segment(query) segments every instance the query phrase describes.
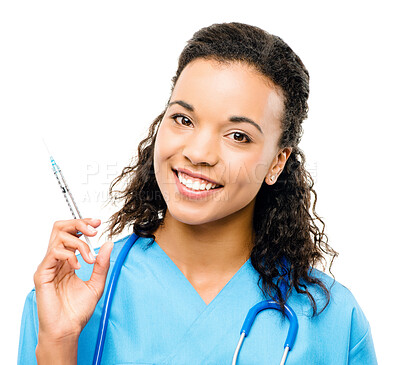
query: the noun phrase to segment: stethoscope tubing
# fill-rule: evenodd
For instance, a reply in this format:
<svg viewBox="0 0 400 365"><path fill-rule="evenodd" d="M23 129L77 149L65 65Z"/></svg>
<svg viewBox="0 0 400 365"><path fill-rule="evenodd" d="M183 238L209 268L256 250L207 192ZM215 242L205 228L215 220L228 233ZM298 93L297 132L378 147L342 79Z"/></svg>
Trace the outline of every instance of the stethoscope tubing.
<svg viewBox="0 0 400 365"><path fill-rule="evenodd" d="M114 295L115 290L118 280L121 269L129 251L138 238L140 237L133 233L132 233L125 244L123 246L118 256L113 269L109 282L103 306L102 316L101 317L97 340L93 360L93 365L100 365L103 352L104 346L111 306Z"/></svg>
<svg viewBox="0 0 400 365"><path fill-rule="evenodd" d="M260 312L265 310L270 309L280 310L280 306L275 300L269 300L260 302L253 306L249 311L244 322L240 332L240 337L232 361L232 365L236 365L236 364L240 349L244 341L245 337L249 334L255 319ZM293 347L297 335L298 329L298 320L296 315L292 308L288 304L284 304L284 311L286 316L289 320L290 324L287 337L285 341L284 348L284 352L281 360L280 365L284 365L289 352Z"/></svg>

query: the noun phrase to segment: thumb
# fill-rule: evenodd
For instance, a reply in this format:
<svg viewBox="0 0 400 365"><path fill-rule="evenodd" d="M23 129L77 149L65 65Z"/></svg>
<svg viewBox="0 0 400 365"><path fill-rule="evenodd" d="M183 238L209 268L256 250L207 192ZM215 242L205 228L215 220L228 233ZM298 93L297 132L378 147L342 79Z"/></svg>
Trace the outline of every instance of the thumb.
<svg viewBox="0 0 400 365"><path fill-rule="evenodd" d="M107 275L109 269L110 263L110 258L111 252L113 248L113 242L109 241L105 242L100 249L95 261L92 274L89 281L88 280L87 285L93 288L95 292L98 296L97 300L99 300L103 293Z"/></svg>

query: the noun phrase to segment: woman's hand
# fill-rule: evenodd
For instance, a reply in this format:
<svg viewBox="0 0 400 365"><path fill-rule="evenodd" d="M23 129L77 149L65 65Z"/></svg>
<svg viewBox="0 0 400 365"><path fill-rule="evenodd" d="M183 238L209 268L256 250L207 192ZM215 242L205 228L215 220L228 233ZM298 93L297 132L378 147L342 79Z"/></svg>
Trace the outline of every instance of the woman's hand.
<svg viewBox="0 0 400 365"><path fill-rule="evenodd" d="M101 223L99 219L91 219L75 219L55 222L53 227L47 252L45 257L34 274L39 322L39 345L45 343L61 344L76 343L80 333L92 315L96 305L103 293L107 274L109 267L109 259L113 246L113 242L106 242L101 248L96 259L92 256L88 245L78 238L77 232L79 231L88 236L95 236L97 232L93 227L98 227ZM74 251L78 250L86 262L94 265L90 280L84 282L75 274L75 270L81 268Z"/></svg>

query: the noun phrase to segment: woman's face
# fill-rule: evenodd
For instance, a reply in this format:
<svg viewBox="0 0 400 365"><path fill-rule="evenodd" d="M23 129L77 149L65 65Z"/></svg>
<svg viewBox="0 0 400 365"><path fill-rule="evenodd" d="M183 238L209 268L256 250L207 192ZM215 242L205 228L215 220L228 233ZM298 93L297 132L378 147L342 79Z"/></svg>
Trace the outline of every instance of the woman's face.
<svg viewBox="0 0 400 365"><path fill-rule="evenodd" d="M269 179L272 174L279 175L290 153L279 151L277 144L281 133L280 120L283 109L282 100L265 77L246 64L236 62L222 65L213 60L196 59L186 66L179 77L171 96L169 104L156 136L154 155L155 176L170 213L175 219L188 224L202 224L219 220L254 206L255 198L264 180L270 184L274 183ZM200 174L218 183L223 187L202 192L192 192L195 186L206 187L208 182L200 181L191 188L182 185L174 171L185 168L190 173ZM186 174L184 179L190 179Z"/></svg>

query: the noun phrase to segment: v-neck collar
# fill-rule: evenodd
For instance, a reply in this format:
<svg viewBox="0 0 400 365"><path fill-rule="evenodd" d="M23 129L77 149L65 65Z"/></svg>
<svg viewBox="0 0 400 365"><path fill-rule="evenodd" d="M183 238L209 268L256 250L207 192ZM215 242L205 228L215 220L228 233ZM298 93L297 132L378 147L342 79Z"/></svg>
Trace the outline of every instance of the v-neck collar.
<svg viewBox="0 0 400 365"><path fill-rule="evenodd" d="M174 272L174 276L179 280L186 290L193 298L198 304L198 305L204 309L213 307L220 299L219 298L223 296L224 292L236 281L241 274L251 263L250 258L240 267L232 277L224 286L212 300L208 305L206 303L187 278L175 263L154 239L153 244L156 252L170 268Z"/></svg>

